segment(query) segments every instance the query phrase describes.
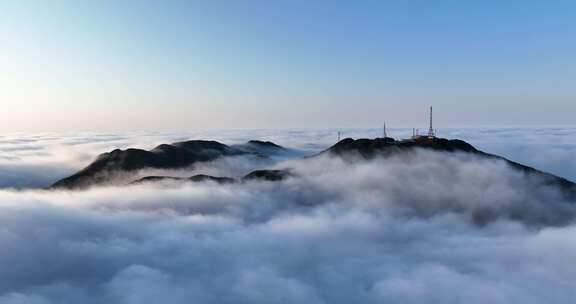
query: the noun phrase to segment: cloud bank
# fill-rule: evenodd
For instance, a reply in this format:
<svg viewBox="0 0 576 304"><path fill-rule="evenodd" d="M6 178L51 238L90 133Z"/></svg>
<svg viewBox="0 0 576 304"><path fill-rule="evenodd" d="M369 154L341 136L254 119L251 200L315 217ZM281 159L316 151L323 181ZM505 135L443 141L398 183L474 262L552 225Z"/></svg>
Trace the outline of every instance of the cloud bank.
<svg viewBox="0 0 576 304"><path fill-rule="evenodd" d="M300 177L274 183L263 182L223 185L208 183L169 183L97 188L81 192L0 189L0 303L402 303L570 303L576 296L576 268L572 267L576 253L576 204L565 201L557 191L512 170L500 161L480 159L464 154L443 154L422 151L398 157L354 164L326 157L312 161L279 160L273 167L291 167ZM79 152L68 154L79 164L88 160L78 155L113 145L136 144L144 148L166 139L163 134L146 137L124 136L98 142L78 138L62 137L52 140L58 143L28 157L23 149L5 154L26 161L33 158L47 160L53 148ZM213 170L240 173L253 165L239 157ZM315 145L322 145L330 134L317 131ZM228 143L242 142L244 138L227 135ZM276 142L289 146L290 140ZM298 146L304 151L311 145Z"/></svg>
<svg viewBox="0 0 576 304"><path fill-rule="evenodd" d="M99 154L118 148L136 147L149 150L160 144L193 139L205 139L216 140L226 144L240 144L252 139L269 140L287 147L295 148L303 154L312 154L326 148L335 143L337 131L342 131L344 137L366 138L381 136L381 129L346 129L342 130L330 129L295 129L293 130L221 130L186 132L136 132L116 134L102 133L57 133L35 134L0 134L0 188L37 188L46 187L58 180L70 175L87 165ZM525 129L505 128L473 129L440 129L441 137L462 139L487 152L500 155L519 162L576 181L576 164L573 160L576 150L576 128L559 128ZM398 138L406 138L412 133L411 129L392 129L388 130L389 135Z"/></svg>

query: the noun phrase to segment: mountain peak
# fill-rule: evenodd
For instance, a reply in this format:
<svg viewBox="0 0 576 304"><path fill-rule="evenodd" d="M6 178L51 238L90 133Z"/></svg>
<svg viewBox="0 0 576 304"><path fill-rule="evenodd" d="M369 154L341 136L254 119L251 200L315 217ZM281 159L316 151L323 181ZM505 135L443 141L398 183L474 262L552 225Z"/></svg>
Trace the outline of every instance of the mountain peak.
<svg viewBox="0 0 576 304"><path fill-rule="evenodd" d="M457 152L455 151L478 153L479 151L471 145L464 141L456 139L453 139L420 137L412 139L402 140L396 140L389 137L384 138L366 139L367 138L359 139L345 138L320 154L329 153L334 155L353 154L358 154L364 157L369 158L380 155L392 153L402 150L406 150L418 148L429 149L438 151Z"/></svg>

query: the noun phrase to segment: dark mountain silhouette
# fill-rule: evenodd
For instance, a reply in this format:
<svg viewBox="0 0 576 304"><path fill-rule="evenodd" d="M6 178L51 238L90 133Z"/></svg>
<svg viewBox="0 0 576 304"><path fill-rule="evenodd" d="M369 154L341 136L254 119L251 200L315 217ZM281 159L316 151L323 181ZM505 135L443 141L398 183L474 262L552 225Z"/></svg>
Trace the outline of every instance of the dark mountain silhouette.
<svg viewBox="0 0 576 304"><path fill-rule="evenodd" d="M370 159L375 157L390 156L400 153L404 153L418 149L423 149L450 153L455 152L471 153L481 157L499 160L503 161L511 167L528 175L532 175L541 178L546 185L558 186L570 200L576 200L576 183L572 182L568 180L507 159L503 157L491 154L478 150L471 145L464 141L455 139L451 140L440 138L430 138L422 136L418 138L398 141L392 138L360 139L347 138L342 140L329 148L311 157L316 157L322 155L328 155L340 157L351 161L355 161L359 158Z"/></svg>
<svg viewBox="0 0 576 304"><path fill-rule="evenodd" d="M181 177L159 176L151 176L143 177L129 184L139 184L151 182L166 181L199 182L214 182L220 184L224 184L237 182L234 178L224 177L218 177L207 175L202 174L198 174L190 177Z"/></svg>
<svg viewBox="0 0 576 304"><path fill-rule="evenodd" d="M248 174L241 179L244 181L257 180L274 181L278 181L283 180L291 176L293 176L292 173L291 174L289 170L255 170Z"/></svg>
<svg viewBox="0 0 576 304"><path fill-rule="evenodd" d="M271 155L286 153L287 149L272 142L268 141L251 140L246 143L247 144L239 145L232 146L246 152L253 153Z"/></svg>
<svg viewBox="0 0 576 304"><path fill-rule="evenodd" d="M346 157L354 155L369 159L378 156L385 156L416 148L421 148L439 151L452 152L456 151L474 153L482 153L469 144L461 140L451 140L440 138L427 138L423 137L415 139L398 141L392 138L388 138L365 139L357 139L347 138L340 141L328 149L319 154L329 153L329 154Z"/></svg>
<svg viewBox="0 0 576 304"><path fill-rule="evenodd" d="M221 184L234 183L239 181L229 177L215 177L213 176L200 174L189 177L151 176L141 178L129 184L139 184L151 182L171 181L188 182L204 182L209 181ZM287 170L255 170L246 175L239 180L243 182L257 180L268 181L278 181L283 180L290 176L294 176Z"/></svg>
<svg viewBox="0 0 576 304"><path fill-rule="evenodd" d="M204 182L208 181L215 182L220 184L233 183L237 181L233 178L227 177L216 177L208 175L201 174L197 174L187 179L194 182Z"/></svg>
<svg viewBox="0 0 576 304"><path fill-rule="evenodd" d="M102 154L92 163L72 176L65 178L53 184L51 188L80 189L96 185L108 184L112 176L132 173L142 169L176 169L189 167L199 162L212 161L222 157L244 155L253 155L263 158L289 150L270 142L252 141L242 145L230 146L214 141L194 140L169 144L162 144L149 151L139 149L115 150L111 152Z"/></svg>

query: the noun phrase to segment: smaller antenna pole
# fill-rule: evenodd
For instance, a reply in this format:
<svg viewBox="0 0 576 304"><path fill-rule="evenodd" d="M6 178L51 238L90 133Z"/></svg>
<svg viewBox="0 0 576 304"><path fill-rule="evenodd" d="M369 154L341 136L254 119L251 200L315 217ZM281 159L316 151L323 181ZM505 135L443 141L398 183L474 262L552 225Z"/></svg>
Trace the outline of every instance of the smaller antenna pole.
<svg viewBox="0 0 576 304"><path fill-rule="evenodd" d="M435 132L433 128L433 110L432 106L430 106L429 125L428 137L431 138L435 136Z"/></svg>
<svg viewBox="0 0 576 304"><path fill-rule="evenodd" d="M339 131L337 132L338 136L338 143L340 141L341 137L341 132Z"/></svg>
<svg viewBox="0 0 576 304"><path fill-rule="evenodd" d="M383 129L383 138L386 138L387 137L386 124L384 120Z"/></svg>

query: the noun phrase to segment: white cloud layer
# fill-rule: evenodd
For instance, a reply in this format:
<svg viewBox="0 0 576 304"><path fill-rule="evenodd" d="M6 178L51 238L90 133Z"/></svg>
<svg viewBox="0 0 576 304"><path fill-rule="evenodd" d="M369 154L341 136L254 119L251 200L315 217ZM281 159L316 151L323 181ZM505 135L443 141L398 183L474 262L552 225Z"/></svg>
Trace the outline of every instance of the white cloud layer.
<svg viewBox="0 0 576 304"><path fill-rule="evenodd" d="M300 177L276 183L260 182L224 185L208 183L172 184L147 184L128 187L107 187L78 192L0 189L0 304L28 303L423 303L570 303L576 296L576 247L575 202L565 202L557 191L512 170L501 161L483 160L463 154L447 155L423 151L399 157L356 164L325 158L302 162L287 160L277 163L276 167L291 166ZM4 179L4 185L15 187L45 183L90 161L93 154L118 146L152 147L160 142L186 139L186 134L103 135L98 142L88 135L61 136L45 135L39 139L21 135L1 138L0 148L4 154L0 172L10 164L19 179ZM312 152L331 143L333 132L317 131L295 133L263 130L250 134L223 132L202 137L233 144L257 137ZM574 149L569 140L576 132L568 130L557 136L553 130L538 139L514 129L525 146L536 146L546 141L560 144L548 150L560 160L565 156L557 151ZM507 131L470 130L463 138L489 152L485 147L498 147ZM220 173L248 171L254 166L239 157L219 166ZM551 156L535 167L553 172ZM500 148L513 154L519 147Z"/></svg>
<svg viewBox="0 0 576 304"><path fill-rule="evenodd" d="M270 140L285 146L295 148L305 153L310 154L326 148L335 143L337 130L326 129L312 130L224 130L164 133L140 132L117 134L88 133L6 134L0 135L0 188L15 187L19 188L46 187L54 182L75 172L88 164L99 154L118 148L136 147L149 150L159 144L192 139L203 139L216 140L228 144L243 143L251 139ZM576 162L572 161L576 153L576 128L512 129L492 129L441 129L439 135L448 138L457 138L465 140L482 150L503 156L519 162L576 181ZM378 129L345 129L342 136L355 138L380 136L382 131ZM412 129L388 129L388 135L398 138L405 138L411 134Z"/></svg>

